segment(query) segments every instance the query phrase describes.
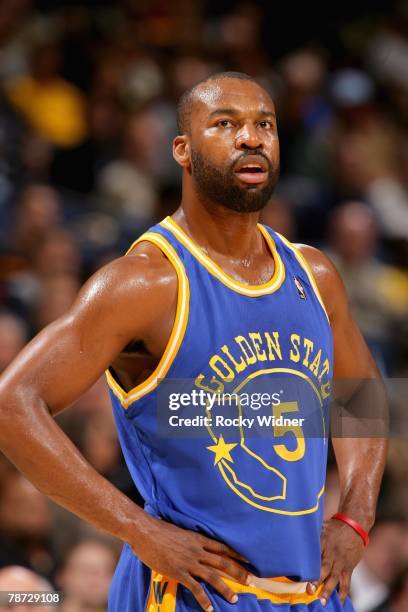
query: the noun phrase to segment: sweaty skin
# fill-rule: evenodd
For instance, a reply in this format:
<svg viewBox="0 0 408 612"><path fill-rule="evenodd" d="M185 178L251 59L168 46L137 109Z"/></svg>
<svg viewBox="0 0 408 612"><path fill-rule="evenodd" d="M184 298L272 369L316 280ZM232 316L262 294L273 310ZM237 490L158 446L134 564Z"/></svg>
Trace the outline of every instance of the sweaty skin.
<svg viewBox="0 0 408 612"><path fill-rule="evenodd" d="M222 571L241 583L250 583L251 577L239 562L242 557L221 543L152 517L139 508L92 468L55 422L53 416L77 400L110 366L126 391L142 381L159 361L169 338L175 317L178 281L173 267L159 249L147 242L138 244L129 256L120 258L104 267L86 282L68 313L42 331L18 356L0 379L0 448L37 488L54 501L95 526L129 543L136 555L147 565L190 589L203 609L211 610L211 603L196 578L207 581L232 603L237 597L218 575ZM262 152L276 170L279 164L279 150L273 103L267 93L255 83L228 78L202 86L203 92L194 101L191 132L175 138L173 145L174 157L183 169L183 198L174 219L231 277L251 285L265 283L274 273L274 262L257 228L258 212L237 212L208 199L198 191L191 169L192 148L221 168L227 167L244 152ZM327 257L312 247L300 246L313 270L328 312L334 336L336 378L380 378L373 360L351 317L343 284ZM374 523L375 507L386 456L386 442L381 439L339 439L333 441L340 474L341 492L340 510L347 513L369 530ZM339 581L341 598L346 597L351 573L363 553L362 539L349 527L337 521L329 521L322 536L322 579L326 582L321 597L326 600ZM255 184L236 177L235 182L243 189L262 189L263 183ZM218 113L219 108L234 111Z"/></svg>

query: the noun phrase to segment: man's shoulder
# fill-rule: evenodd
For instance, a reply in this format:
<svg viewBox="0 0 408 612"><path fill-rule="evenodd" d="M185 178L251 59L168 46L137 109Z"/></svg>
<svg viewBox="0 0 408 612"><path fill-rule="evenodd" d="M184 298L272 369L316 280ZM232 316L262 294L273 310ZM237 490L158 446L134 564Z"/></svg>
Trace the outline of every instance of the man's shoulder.
<svg viewBox="0 0 408 612"><path fill-rule="evenodd" d="M159 248L146 242L136 245L128 255L116 258L95 272L91 278L87 281L81 292L84 298L90 300L94 303L106 302L115 304L117 309L122 305L136 304L148 307L162 303L167 304L173 300L177 294L178 281L176 272L173 266Z"/></svg>
<svg viewBox="0 0 408 612"><path fill-rule="evenodd" d="M155 285L166 281L177 280L177 275L173 265L162 251L155 245L146 241L144 241L135 245L128 254L115 259L98 271L110 274L119 282L140 283L150 284Z"/></svg>
<svg viewBox="0 0 408 612"><path fill-rule="evenodd" d="M298 243L294 245L301 253L311 269L316 278L316 281L335 280L340 277L338 271L330 255L322 250L310 245Z"/></svg>
<svg viewBox="0 0 408 612"><path fill-rule="evenodd" d="M299 243L294 245L302 254L311 268L313 273L319 275L329 275L336 272L336 268L328 255L321 250L313 246Z"/></svg>
<svg viewBox="0 0 408 612"><path fill-rule="evenodd" d="M329 316L333 311L337 298L344 299L345 295L344 285L338 272L334 264L328 255L321 250L310 245L302 244L295 244L296 247L301 253L306 260L312 272L325 305Z"/></svg>

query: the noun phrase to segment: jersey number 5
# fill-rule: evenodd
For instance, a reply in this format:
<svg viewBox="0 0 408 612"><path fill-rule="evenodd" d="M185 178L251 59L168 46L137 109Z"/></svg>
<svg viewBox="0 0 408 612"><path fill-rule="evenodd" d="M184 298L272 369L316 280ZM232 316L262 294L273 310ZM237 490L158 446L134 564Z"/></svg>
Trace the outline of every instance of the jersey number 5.
<svg viewBox="0 0 408 612"><path fill-rule="evenodd" d="M302 459L305 453L305 441L302 429L300 425L273 425L274 437L281 437L288 433L292 433L295 437L297 444L295 450L290 450L283 444L275 444L273 447L278 456L287 461L298 461ZM299 412L299 407L297 401L293 402L286 402L273 406L273 413L276 422L279 417L285 418L285 415Z"/></svg>

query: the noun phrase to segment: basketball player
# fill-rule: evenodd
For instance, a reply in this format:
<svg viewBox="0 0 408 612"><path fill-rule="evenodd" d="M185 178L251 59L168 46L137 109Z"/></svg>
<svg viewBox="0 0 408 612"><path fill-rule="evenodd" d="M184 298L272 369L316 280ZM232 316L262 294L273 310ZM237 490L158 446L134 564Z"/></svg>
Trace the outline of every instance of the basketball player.
<svg viewBox="0 0 408 612"><path fill-rule="evenodd" d="M294 246L271 229L257 224L259 213L269 200L279 175L279 149L275 110L270 95L251 78L239 73L219 73L184 94L179 105L179 134L173 141L174 156L184 172L181 208L135 241L127 255L105 266L86 283L70 312L41 332L22 352L4 374L1 383L0 441L2 450L41 491L76 515L126 542L111 587L109 610L115 612L211 610L270 611L277 609L328 610L353 609L347 595L351 572L362 556L373 519L387 449L384 439L334 439L341 484L340 516L328 522L321 536L327 441L325 435L308 437L300 424L271 428L269 437L248 437L244 429L205 427L207 438L157 435L157 395L167 380L190 379L195 389L210 393L264 389L275 391L274 415L289 416L305 414L311 405L324 417L331 378L378 378L378 372L360 334L352 320L342 283L330 261L320 252L307 246ZM106 370L121 445L132 477L147 503L142 511L89 465L52 418L79 397Z"/></svg>

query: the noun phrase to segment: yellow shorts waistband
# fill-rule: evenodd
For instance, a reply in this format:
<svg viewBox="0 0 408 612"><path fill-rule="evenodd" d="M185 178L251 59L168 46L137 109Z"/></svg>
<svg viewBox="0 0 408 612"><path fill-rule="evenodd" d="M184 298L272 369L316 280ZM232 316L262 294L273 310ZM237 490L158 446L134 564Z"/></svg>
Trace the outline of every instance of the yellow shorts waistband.
<svg viewBox="0 0 408 612"><path fill-rule="evenodd" d="M222 578L232 591L238 594L251 594L260 600L267 600L273 603L307 604L317 600L323 585L320 586L313 595L309 595L306 590L307 582L294 582L285 577L263 578L253 577L253 586L243 585L223 575ZM146 607L146 612L174 612L176 607L177 591L178 583L174 580L169 579L152 570L151 577L150 591Z"/></svg>
<svg viewBox="0 0 408 612"><path fill-rule="evenodd" d="M289 603L293 604L302 603L308 604L318 599L321 589L323 585L320 586L313 595L309 594L306 589L308 582L293 582L285 577L263 578L254 577L252 581L253 586L243 585L223 575L224 582L237 594L242 593L254 594L259 599L266 599L274 603Z"/></svg>

